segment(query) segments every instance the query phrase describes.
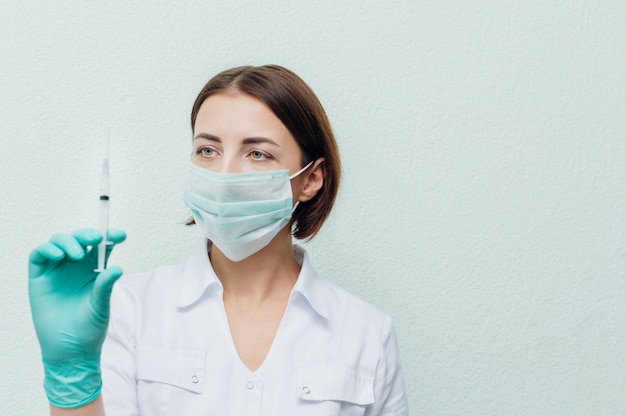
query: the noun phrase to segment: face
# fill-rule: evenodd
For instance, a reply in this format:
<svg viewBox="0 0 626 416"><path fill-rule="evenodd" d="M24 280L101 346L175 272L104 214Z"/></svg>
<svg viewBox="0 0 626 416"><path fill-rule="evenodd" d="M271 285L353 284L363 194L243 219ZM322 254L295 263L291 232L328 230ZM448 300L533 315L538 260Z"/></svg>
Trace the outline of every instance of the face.
<svg viewBox="0 0 626 416"><path fill-rule="evenodd" d="M233 173L288 169L291 175L301 169L302 153L297 143L288 130L271 110L262 102L253 96L243 93L224 94L218 93L207 98L200 107L195 123L192 162L196 165L212 171Z"/></svg>

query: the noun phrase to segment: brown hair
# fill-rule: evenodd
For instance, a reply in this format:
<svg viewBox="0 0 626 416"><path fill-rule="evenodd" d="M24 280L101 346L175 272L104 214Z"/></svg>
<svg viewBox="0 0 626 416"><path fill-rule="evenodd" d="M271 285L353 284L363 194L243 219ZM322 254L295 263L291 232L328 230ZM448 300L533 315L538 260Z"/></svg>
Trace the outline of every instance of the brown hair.
<svg viewBox="0 0 626 416"><path fill-rule="evenodd" d="M217 74L203 87L195 101L191 114L191 126L193 132L197 115L202 104L209 96L218 93L240 92L252 95L268 106L287 128L298 144L303 153L302 166L313 160L323 157L324 181L323 186L311 200L298 204L292 218L293 223L292 232L297 239L312 238L317 233L328 216L335 201L340 181L341 167L338 148L326 114L318 98L307 84L292 71L277 65L255 66L244 66L230 69Z"/></svg>

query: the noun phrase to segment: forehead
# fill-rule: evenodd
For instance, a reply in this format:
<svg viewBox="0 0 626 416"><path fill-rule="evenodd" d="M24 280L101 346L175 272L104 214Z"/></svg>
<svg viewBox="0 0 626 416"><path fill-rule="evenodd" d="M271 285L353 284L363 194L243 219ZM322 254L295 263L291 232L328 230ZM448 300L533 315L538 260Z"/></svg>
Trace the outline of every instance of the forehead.
<svg viewBox="0 0 626 416"><path fill-rule="evenodd" d="M194 127L194 134L209 133L221 137L240 137L269 136L276 139L287 138L293 139L287 128L265 103L253 96L248 94L238 92L236 93L219 93L209 96L202 104L198 112Z"/></svg>

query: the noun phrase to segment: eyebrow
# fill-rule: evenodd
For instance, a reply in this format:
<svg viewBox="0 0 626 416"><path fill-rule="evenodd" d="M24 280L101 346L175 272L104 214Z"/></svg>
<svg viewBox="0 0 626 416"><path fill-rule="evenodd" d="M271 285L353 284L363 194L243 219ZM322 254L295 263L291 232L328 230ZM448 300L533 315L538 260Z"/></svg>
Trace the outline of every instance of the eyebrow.
<svg viewBox="0 0 626 416"><path fill-rule="evenodd" d="M201 139L201 138L204 139L214 141L221 143L221 139L219 137L206 133L198 133L194 138L194 140Z"/></svg>
<svg viewBox="0 0 626 416"><path fill-rule="evenodd" d="M277 147L281 147L275 141L269 138L263 137L251 137L243 139L242 143L246 145L251 144L258 144L265 143L273 145ZM211 134L205 133L198 133L194 138L194 140L199 139L204 139L217 142L222 144L222 140L218 137Z"/></svg>
<svg viewBox="0 0 626 416"><path fill-rule="evenodd" d="M251 138L246 138L243 140L243 144L256 144L265 143L273 145L279 147L279 146L276 142L269 138L261 137L249 137Z"/></svg>

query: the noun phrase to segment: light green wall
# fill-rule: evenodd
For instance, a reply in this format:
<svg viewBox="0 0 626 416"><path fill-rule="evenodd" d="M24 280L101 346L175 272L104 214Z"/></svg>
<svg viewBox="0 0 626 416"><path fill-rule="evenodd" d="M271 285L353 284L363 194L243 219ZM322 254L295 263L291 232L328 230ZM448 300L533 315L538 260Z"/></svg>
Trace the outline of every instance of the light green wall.
<svg viewBox="0 0 626 416"><path fill-rule="evenodd" d="M183 260L198 237L180 225L187 212L180 196L189 150L188 112L198 90L215 72L235 65L277 63L295 70L315 89L325 106L337 135L346 171L337 207L323 232L307 245L321 273L390 313L396 322L411 409L413 415L623 415L626 408L626 247L626 3L621 1L268 1L7 1L0 7L0 196L0 280L0 414L15 415L45 414L47 407L42 388L38 349L28 311L25 271L28 252L52 233L95 224L99 145L107 126L112 126L112 224L126 229L130 237L113 258L130 273Z"/></svg>

